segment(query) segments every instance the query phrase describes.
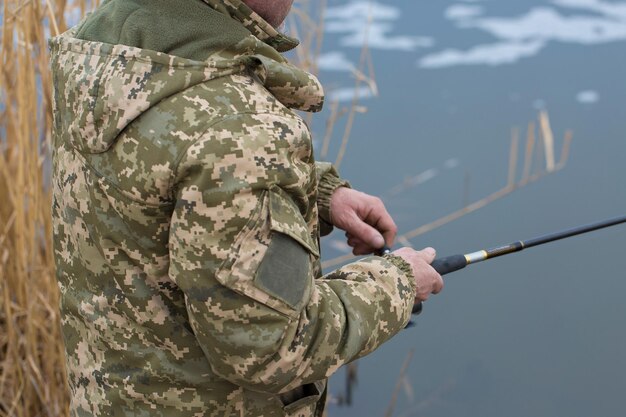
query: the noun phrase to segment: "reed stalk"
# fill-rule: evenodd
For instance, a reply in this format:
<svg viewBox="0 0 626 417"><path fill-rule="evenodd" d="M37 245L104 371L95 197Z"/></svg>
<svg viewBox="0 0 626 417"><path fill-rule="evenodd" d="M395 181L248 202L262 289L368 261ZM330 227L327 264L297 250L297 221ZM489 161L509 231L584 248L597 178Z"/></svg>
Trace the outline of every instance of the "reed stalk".
<svg viewBox="0 0 626 417"><path fill-rule="evenodd" d="M52 90L47 39L67 29L65 15L75 7L83 14L95 6L96 1L76 0L70 4L65 0L5 0L2 4L2 22L0 48L0 229L0 417L69 416L69 396L64 365L65 361L58 306L59 296L55 273L52 243L50 172L50 149L52 114Z"/></svg>

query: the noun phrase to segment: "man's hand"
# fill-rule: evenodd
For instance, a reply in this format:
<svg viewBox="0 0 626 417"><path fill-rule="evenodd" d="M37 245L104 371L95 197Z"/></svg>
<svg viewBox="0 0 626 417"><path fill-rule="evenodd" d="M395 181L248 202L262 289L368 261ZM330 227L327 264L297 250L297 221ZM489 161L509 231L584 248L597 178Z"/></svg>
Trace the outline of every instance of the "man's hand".
<svg viewBox="0 0 626 417"><path fill-rule="evenodd" d="M339 187L332 195L330 204L332 221L333 225L345 231L348 239L348 245L352 247L354 255L362 255L371 253L380 249L385 245L391 247L397 233L397 227L380 199L345 187ZM430 266L436 255L434 248L427 248L421 251L416 251L408 247L404 247L391 253L402 258L411 265L417 287L416 302L426 301L431 293L436 295L443 289L443 278Z"/></svg>
<svg viewBox="0 0 626 417"><path fill-rule="evenodd" d="M431 293L436 294L442 290L444 285L442 277L430 265L436 257L436 251L432 248L427 248L421 251L416 251L408 247L404 247L391 253L402 258L411 265L417 286L416 302L426 301Z"/></svg>
<svg viewBox="0 0 626 417"><path fill-rule="evenodd" d="M381 249L386 245L392 247L397 233L397 227L380 199L352 189L340 187L332 194L330 203L331 219L333 225L345 231L348 245L353 248L353 255L365 255Z"/></svg>

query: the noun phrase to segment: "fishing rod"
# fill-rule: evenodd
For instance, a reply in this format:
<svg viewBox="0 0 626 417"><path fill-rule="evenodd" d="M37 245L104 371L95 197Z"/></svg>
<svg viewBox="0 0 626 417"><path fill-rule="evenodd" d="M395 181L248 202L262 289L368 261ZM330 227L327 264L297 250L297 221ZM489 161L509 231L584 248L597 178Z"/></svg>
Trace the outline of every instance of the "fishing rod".
<svg viewBox="0 0 626 417"><path fill-rule="evenodd" d="M431 265L440 275L445 275L459 270L464 268L468 265L473 264L524 250L525 249L541 245L582 234L614 226L619 224L626 223L626 216L622 216L570 229L538 237L524 241L520 241L486 250L481 250L467 254L462 254L454 255L434 260ZM422 302L414 304L413 310L413 314L419 314L422 310ZM391 253L391 249L385 246L380 253L387 254Z"/></svg>

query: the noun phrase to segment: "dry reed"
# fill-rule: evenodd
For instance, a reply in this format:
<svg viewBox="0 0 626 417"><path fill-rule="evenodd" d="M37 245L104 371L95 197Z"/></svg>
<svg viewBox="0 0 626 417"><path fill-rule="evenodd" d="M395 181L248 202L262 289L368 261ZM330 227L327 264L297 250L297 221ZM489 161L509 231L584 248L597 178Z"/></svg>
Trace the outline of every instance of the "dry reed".
<svg viewBox="0 0 626 417"><path fill-rule="evenodd" d="M396 406L399 394L403 386L407 385L408 381L406 378L406 374L408 370L409 366L414 355L414 351L415 350L411 349L408 354L401 368L399 376L397 380L396 386L392 394L392 397L389 404L384 417L392 417Z"/></svg>
<svg viewBox="0 0 626 417"><path fill-rule="evenodd" d="M0 79L0 359L0 416L22 417L41 416L65 416L69 414L67 388L58 307L58 290L55 277L51 236L51 194L47 184L50 178L50 142L52 115L51 90L47 37L66 30L65 15L69 9L75 7L86 11L90 7L85 0L68 5L64 0L27 0L15 1L5 0L2 4L2 27Z"/></svg>
<svg viewBox="0 0 626 417"><path fill-rule="evenodd" d="M346 155L354 124L357 114L367 113L367 107L363 106L360 99L364 87L376 97L378 93L372 57L368 42L369 23L366 27L358 64L353 67L352 74L354 81L352 100L346 105L342 105L337 101L329 100L330 113L326 120L326 127L324 136L322 140L322 148L319 156L323 160L330 160L329 152L332 139L337 136L342 137L334 161L335 166L338 170ZM301 0L296 2L297 6L292 13L290 29L293 34L301 40L301 46L296 51L295 63L302 68L317 75L319 71L318 64L324 38L324 19L327 1L323 0L317 1ZM305 117L310 124L313 115L308 113ZM342 132L336 136L335 131L342 128Z"/></svg>

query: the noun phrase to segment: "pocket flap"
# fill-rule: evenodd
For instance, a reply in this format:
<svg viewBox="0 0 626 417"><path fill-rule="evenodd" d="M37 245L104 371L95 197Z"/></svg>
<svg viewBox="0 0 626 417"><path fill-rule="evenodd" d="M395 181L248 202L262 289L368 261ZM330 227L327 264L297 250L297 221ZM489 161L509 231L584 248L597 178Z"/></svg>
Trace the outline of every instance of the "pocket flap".
<svg viewBox="0 0 626 417"><path fill-rule="evenodd" d="M274 231L282 233L291 237L306 248L313 254L318 257L320 256L317 240L312 237L308 227L297 206L293 201L283 190L278 187L272 187L270 190L270 205L269 203L271 228Z"/></svg>

